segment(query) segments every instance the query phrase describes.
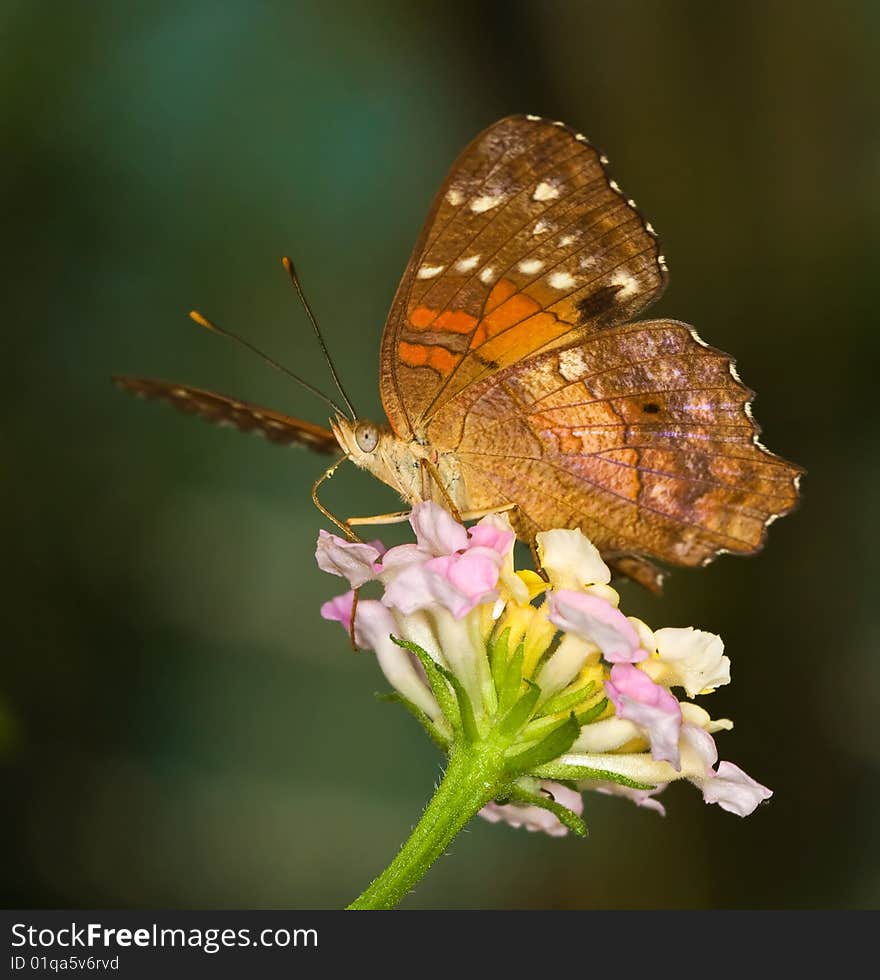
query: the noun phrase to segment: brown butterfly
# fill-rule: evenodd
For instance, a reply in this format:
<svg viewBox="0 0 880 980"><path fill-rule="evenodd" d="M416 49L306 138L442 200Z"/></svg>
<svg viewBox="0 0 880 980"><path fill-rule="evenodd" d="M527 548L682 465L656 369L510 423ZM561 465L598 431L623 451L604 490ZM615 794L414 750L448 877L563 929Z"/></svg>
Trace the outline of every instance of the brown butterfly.
<svg viewBox="0 0 880 980"><path fill-rule="evenodd" d="M280 444L303 444L324 453L339 451L396 490L409 504L432 498L463 519L506 509L519 537L528 542L543 528L581 527L615 569L658 592L662 575L649 558L687 567L706 564L724 552L751 554L761 548L769 524L795 507L801 470L761 446L749 403L753 393L742 384L729 356L705 344L690 326L674 320L630 321L663 293L668 273L653 230L606 172L607 160L579 132L535 116L512 116L490 126L463 151L441 187L399 286L382 336L379 385L388 424L377 425L336 408L328 429L201 389L119 377L117 384L139 395L169 400L176 408L247 431L257 430ZM400 515L350 519L345 525L388 522Z"/></svg>

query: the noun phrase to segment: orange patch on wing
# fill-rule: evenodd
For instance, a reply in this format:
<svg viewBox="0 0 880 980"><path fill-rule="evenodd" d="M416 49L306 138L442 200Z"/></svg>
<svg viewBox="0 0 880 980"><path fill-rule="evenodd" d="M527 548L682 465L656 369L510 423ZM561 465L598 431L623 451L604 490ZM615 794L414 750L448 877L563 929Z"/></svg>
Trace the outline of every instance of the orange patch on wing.
<svg viewBox="0 0 880 980"><path fill-rule="evenodd" d="M540 304L526 295L518 294L513 296L483 318L473 336L470 347L474 349L484 344L491 338L537 313L540 309Z"/></svg>
<svg viewBox="0 0 880 980"><path fill-rule="evenodd" d="M495 337L505 327L495 328L495 322L489 325L491 329L486 335L480 352L482 357L504 365L511 364L534 352L571 329L571 325L560 321L551 314L542 312L531 316L518 317L513 322L519 326ZM478 329L471 343L471 348L478 346L476 341L484 327L490 321L491 317L486 317ZM534 301L523 298L533 308L538 306ZM502 313L508 303L497 312Z"/></svg>
<svg viewBox="0 0 880 980"><path fill-rule="evenodd" d="M507 279L501 279L492 289L487 300L485 308L485 312L490 312L497 307L516 292L517 287L513 282Z"/></svg>
<svg viewBox="0 0 880 980"><path fill-rule="evenodd" d="M442 313L438 310L423 306L419 306L410 314L409 323L415 330L426 330L447 331L458 334L470 334L477 322L477 318L461 310L447 310Z"/></svg>
<svg viewBox="0 0 880 980"><path fill-rule="evenodd" d="M425 329L433 323L438 311L424 306L419 306L411 312L409 317L410 325L416 329Z"/></svg>
<svg viewBox="0 0 880 980"><path fill-rule="evenodd" d="M411 344L401 340L398 348L401 361L409 367L430 367L444 377L448 376L454 369L461 359L460 355L453 354L444 347L431 345Z"/></svg>
<svg viewBox="0 0 880 980"><path fill-rule="evenodd" d="M477 318L463 311L446 311L437 318L436 325L439 329L461 334L470 334L474 328L477 322Z"/></svg>

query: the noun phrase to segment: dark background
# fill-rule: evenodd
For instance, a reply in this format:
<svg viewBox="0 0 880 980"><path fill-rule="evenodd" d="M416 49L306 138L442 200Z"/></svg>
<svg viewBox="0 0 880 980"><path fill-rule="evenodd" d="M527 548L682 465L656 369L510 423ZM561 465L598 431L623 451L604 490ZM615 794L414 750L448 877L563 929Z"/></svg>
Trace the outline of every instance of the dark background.
<svg viewBox="0 0 880 980"><path fill-rule="evenodd" d="M187 323L193 305L235 328L326 389L326 370L277 260L292 252L357 407L378 418L376 355L385 313L434 191L457 153L482 127L510 112L536 112L581 128L611 156L613 174L659 229L673 278L655 313L689 320L711 344L735 353L770 447L808 468L801 510L774 526L764 554L673 576L661 601L627 587L624 604L656 626L695 624L724 635L735 682L712 698L713 715L734 716L737 730L719 737L721 753L776 790L772 802L745 821L704 804L690 786L671 787L665 820L619 800L587 797L591 840L553 840L475 821L407 903L412 907L865 907L879 904L878 778L877 443L877 283L880 164L880 5L872 3L692 2L48 3L7 0L0 9L3 245L3 664L0 682L3 903L12 906L342 906L387 862L417 816L439 773L440 756L405 713L372 698L385 685L371 654L352 655L340 630L319 620L318 605L339 587L313 565L319 519L307 492L323 460L222 431L122 396L107 381L117 371L204 385L324 422L323 407L248 356ZM326 498L344 513L396 509L390 491L349 470L335 478Z"/></svg>

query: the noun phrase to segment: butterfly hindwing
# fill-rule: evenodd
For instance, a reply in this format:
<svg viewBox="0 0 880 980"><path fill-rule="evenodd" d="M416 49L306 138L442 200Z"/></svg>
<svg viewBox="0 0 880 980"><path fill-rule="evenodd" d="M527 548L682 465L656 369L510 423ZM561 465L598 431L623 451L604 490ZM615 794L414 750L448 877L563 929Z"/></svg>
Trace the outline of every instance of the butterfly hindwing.
<svg viewBox="0 0 880 980"><path fill-rule="evenodd" d="M753 393L741 383L728 356L704 344L685 323L660 320L614 327L513 366L472 387L433 419L428 430L431 445L455 452L474 508L516 503L515 519L521 536L530 539L536 531L554 527L580 527L606 555L647 555L679 565L702 565L723 552L752 553L761 546L767 524L795 507L800 469L771 454L759 442L748 404Z"/></svg>
<svg viewBox="0 0 880 980"><path fill-rule="evenodd" d="M535 117L517 116L501 120L478 136L456 161L440 190L397 293L383 337L380 380L383 403L394 431L403 437L419 433L428 419L468 386L535 353L622 322L641 311L661 293L667 276L653 231L605 172L605 158L581 135L562 125Z"/></svg>
<svg viewBox="0 0 880 980"><path fill-rule="evenodd" d="M301 445L321 453L339 452L338 442L330 430L268 409L202 389L141 378L114 377L114 384L138 397L165 401L181 412L196 415L215 424L232 426L243 432L255 432L263 435L271 442L282 445Z"/></svg>

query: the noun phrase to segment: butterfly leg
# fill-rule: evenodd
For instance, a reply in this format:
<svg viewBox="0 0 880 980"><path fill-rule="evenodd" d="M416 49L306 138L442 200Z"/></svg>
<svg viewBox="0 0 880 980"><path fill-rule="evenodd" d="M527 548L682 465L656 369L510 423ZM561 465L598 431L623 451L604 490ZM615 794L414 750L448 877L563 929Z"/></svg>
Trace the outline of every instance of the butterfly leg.
<svg viewBox="0 0 880 980"><path fill-rule="evenodd" d="M425 458L421 458L420 462L422 481L422 500L432 500L431 486L432 482L439 490L445 507L457 522L461 523L464 518L443 484L434 464Z"/></svg>
<svg viewBox="0 0 880 980"><path fill-rule="evenodd" d="M385 525L397 523L402 523L408 520L410 515L411 511L407 510L385 514L360 517L350 517L346 519L345 524L349 526L376 525Z"/></svg>
<svg viewBox="0 0 880 980"><path fill-rule="evenodd" d="M318 497L318 490L321 485L332 477L339 466L349 458L347 454L329 467L314 483L312 489L312 499L315 506L322 514L342 531L350 541L360 541L359 537L352 530L348 523L340 521L335 515L322 505Z"/></svg>
<svg viewBox="0 0 880 980"><path fill-rule="evenodd" d="M356 587L353 591L352 612L349 627L349 634L352 650L353 652L357 652L358 649L355 637L355 623L360 591L360 587Z"/></svg>

